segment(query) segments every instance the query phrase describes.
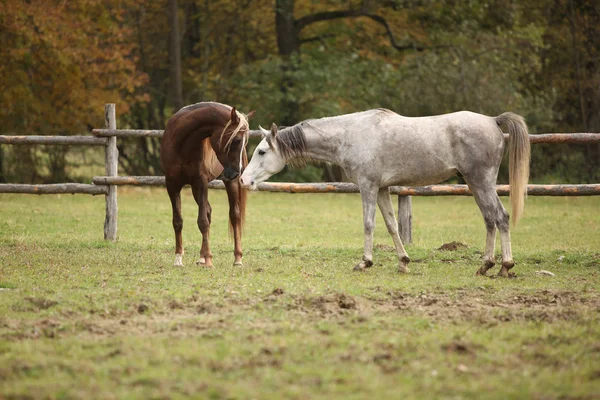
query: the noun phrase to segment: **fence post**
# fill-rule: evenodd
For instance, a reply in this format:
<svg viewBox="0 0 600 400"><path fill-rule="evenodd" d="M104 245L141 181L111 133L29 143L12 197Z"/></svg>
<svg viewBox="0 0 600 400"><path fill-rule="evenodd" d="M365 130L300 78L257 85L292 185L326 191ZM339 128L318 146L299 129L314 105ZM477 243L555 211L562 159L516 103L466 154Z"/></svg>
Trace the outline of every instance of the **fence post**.
<svg viewBox="0 0 600 400"><path fill-rule="evenodd" d="M412 243L412 196L408 195L398 195L398 228L401 239L404 244L408 244Z"/></svg>
<svg viewBox="0 0 600 400"><path fill-rule="evenodd" d="M117 185L108 185L108 192L105 197L106 203L106 214L104 226L104 240L116 241L117 237L118 210L117 197ZM116 136L110 136L108 139L105 155L106 176L118 176L118 159L117 140ZM116 129L116 117L115 104L105 104L105 123L106 129Z"/></svg>

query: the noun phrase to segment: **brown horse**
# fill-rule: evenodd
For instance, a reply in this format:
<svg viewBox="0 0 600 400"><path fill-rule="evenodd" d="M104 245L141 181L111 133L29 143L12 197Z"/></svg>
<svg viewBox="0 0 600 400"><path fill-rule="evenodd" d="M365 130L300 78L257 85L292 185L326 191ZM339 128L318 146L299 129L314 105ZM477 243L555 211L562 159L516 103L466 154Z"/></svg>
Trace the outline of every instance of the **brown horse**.
<svg viewBox="0 0 600 400"><path fill-rule="evenodd" d="M173 214L173 227L175 232L176 246L175 266L182 266L183 247L182 240L181 190L184 185L190 184L194 198L199 208L197 223L202 235L202 245L198 265L212 267L212 254L209 247L209 236L212 210L208 200L208 183L222 174L229 201L230 232L234 239L234 265L242 265L242 250L241 239L246 203L246 190L241 187L239 177L248 162L245 148L248 141L249 121L254 111L245 116L230 106L214 102L202 102L182 108L169 120L161 142L161 164L165 174L167 191L172 204Z"/></svg>

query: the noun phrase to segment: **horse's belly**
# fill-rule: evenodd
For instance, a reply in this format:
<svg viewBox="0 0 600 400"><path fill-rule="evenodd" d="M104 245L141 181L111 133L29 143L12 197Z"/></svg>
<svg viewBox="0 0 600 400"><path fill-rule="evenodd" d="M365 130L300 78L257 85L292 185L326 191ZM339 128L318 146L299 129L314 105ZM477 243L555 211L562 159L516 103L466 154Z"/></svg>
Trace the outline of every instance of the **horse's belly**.
<svg viewBox="0 0 600 400"><path fill-rule="evenodd" d="M382 175L382 182L381 186L393 186L397 185L408 186L421 186L435 184L443 181L457 174L457 169L450 167L441 168L431 169L423 168L419 170L411 169L400 169L392 171L385 171Z"/></svg>

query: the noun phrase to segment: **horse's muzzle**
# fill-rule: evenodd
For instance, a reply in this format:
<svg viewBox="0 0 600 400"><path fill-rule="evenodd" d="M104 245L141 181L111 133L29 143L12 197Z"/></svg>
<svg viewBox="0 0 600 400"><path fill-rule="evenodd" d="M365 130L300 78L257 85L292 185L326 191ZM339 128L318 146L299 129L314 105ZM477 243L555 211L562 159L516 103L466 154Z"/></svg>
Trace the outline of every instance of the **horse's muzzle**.
<svg viewBox="0 0 600 400"><path fill-rule="evenodd" d="M223 173L223 175L224 179L230 181L235 179L240 175L239 171L238 171L234 169L229 166L225 166Z"/></svg>

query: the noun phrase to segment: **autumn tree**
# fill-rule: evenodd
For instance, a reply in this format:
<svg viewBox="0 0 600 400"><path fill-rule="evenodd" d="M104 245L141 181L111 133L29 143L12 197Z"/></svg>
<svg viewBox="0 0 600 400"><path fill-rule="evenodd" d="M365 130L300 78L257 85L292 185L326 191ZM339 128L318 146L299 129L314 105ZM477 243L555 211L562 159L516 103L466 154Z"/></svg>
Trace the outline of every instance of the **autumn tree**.
<svg viewBox="0 0 600 400"><path fill-rule="evenodd" d="M2 96L2 106L0 110L0 129L3 133L36 134L83 133L95 126L101 126L103 119L102 110L105 103L111 102L118 103L120 112L129 112L128 105L136 88L144 82L144 76L135 69L135 60L130 56L133 45L129 40L129 29L123 26L123 10L119 7L120 1L106 0L100 1L84 0L62 1L33 0L29 1L0 1L0 31L3 39L0 48L0 92ZM35 147L14 149L24 170L21 174L25 180L38 180ZM50 160L50 180L64 180L65 147L54 147L47 150Z"/></svg>

